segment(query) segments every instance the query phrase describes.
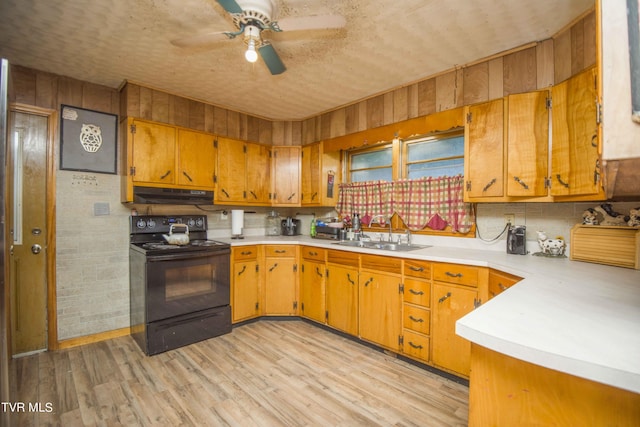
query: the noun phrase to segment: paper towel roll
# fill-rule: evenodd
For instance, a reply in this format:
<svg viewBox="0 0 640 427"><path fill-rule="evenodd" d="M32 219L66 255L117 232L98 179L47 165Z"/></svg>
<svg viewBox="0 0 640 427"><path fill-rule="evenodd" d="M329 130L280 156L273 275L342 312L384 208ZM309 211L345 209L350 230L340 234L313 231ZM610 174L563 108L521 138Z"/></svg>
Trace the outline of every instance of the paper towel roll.
<svg viewBox="0 0 640 427"><path fill-rule="evenodd" d="M244 210L231 210L232 231L232 235L236 236L238 235L242 235L242 231L244 226Z"/></svg>

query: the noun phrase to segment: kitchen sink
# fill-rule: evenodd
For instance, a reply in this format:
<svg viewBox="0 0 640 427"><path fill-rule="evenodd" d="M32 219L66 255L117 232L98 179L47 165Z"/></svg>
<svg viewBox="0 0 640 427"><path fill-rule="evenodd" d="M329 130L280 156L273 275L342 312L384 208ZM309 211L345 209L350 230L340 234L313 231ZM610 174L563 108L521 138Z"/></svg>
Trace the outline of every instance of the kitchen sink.
<svg viewBox="0 0 640 427"><path fill-rule="evenodd" d="M393 251L400 251L404 252L427 248L431 247L430 245L402 244L387 242L356 241L344 241L333 243L341 246L358 247L370 249L375 249Z"/></svg>

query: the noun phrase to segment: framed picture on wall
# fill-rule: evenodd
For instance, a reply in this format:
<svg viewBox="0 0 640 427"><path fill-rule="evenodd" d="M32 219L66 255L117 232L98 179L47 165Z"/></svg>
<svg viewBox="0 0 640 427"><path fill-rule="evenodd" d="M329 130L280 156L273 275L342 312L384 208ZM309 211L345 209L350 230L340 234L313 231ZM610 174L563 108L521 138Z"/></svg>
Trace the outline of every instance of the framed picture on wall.
<svg viewBox="0 0 640 427"><path fill-rule="evenodd" d="M61 105L61 128L60 169L111 174L117 174L117 115L106 113L65 105Z"/></svg>

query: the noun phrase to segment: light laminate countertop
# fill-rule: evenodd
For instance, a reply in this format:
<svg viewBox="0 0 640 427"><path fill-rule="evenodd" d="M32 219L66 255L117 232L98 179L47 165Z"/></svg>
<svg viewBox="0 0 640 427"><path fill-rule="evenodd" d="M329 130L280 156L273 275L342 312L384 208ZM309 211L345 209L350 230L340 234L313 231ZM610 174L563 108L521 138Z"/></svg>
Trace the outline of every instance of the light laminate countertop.
<svg viewBox="0 0 640 427"><path fill-rule="evenodd" d="M523 280L462 318L456 323L456 333L476 344L524 361L630 391L640 394L640 271L630 269L573 261L566 258L547 258L528 255L510 255L500 251L439 246L406 252L397 252L340 246L331 241L315 239L305 236L256 236L238 240L216 238L234 246L254 244L301 244L363 253L382 254L389 256L490 267L520 276Z"/></svg>

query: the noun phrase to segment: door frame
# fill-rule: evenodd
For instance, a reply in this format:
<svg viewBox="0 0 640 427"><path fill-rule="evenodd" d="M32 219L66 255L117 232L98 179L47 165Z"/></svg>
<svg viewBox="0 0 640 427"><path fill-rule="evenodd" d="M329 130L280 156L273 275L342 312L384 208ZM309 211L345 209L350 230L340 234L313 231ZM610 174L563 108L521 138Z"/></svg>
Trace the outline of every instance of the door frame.
<svg viewBox="0 0 640 427"><path fill-rule="evenodd" d="M47 123L46 160L45 159L46 175L46 241L47 248L45 252L47 257L46 262L47 298L47 350L58 350L57 315L56 284L56 248L55 229L56 221L55 198L56 194L55 157L55 146L57 145L58 111L53 109L48 109L20 103L10 103L9 108L9 113L22 113L46 117ZM13 239L10 230L12 225L7 222L4 227L7 238L5 242L5 253L9 254ZM5 283L10 284L10 270L7 263L5 267ZM11 343L11 324L7 324L7 339ZM11 305L7 303L7 311L11 311ZM8 177L7 182L13 182L13 177ZM7 206L8 210L13 206ZM8 313L8 319L12 319ZM7 150L12 149L7 146Z"/></svg>

